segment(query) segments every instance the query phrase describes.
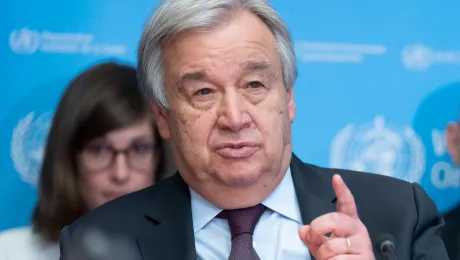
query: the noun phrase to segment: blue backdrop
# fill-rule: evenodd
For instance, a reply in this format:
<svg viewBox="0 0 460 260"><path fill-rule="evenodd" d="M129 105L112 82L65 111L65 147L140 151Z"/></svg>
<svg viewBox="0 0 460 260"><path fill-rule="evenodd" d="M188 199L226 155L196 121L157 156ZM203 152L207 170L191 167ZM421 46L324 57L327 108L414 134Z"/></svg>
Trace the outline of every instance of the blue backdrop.
<svg viewBox="0 0 460 260"><path fill-rule="evenodd" d="M444 131L447 122L457 119L460 102L460 17L457 12L460 1L446 0L441 4L434 1L394 0L380 2L360 0L341 1L277 0L272 2L287 23L292 33L298 58L299 74L295 89L298 112L293 128L294 150L303 160L323 166L347 168L379 173L421 183L443 213L460 201L460 171L453 166L446 152ZM0 52L4 65L0 85L3 93L0 104L0 230L29 224L30 214L36 200L36 181L50 120L63 89L72 77L94 62L109 58L115 58L135 64L137 44L144 22L158 1L137 0L99 1L18 0L1 2L0 7L5 13L0 24L1 45Z"/></svg>

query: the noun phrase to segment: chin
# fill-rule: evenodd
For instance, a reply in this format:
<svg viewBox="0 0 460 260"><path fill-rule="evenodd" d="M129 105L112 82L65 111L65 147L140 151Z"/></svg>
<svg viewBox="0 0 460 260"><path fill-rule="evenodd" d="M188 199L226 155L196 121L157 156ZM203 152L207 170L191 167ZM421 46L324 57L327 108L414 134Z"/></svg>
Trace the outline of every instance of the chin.
<svg viewBox="0 0 460 260"><path fill-rule="evenodd" d="M99 207L113 200L114 199L108 198L102 197L104 198L100 198L96 203L96 207Z"/></svg>
<svg viewBox="0 0 460 260"><path fill-rule="evenodd" d="M255 183L257 182L261 175L259 172L255 171L249 171L245 170L247 171L240 171L224 172L220 174L219 179L223 182L225 186L237 186L241 187L246 186L250 186Z"/></svg>

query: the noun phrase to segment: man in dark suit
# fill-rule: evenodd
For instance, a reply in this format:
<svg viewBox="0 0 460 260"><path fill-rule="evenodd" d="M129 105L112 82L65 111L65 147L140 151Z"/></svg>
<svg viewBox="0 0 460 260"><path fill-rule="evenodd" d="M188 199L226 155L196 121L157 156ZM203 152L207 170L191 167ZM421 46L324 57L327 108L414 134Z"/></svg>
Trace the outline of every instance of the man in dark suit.
<svg viewBox="0 0 460 260"><path fill-rule="evenodd" d="M457 205L452 209L445 214L444 217L446 224L443 230L442 234L442 238L446 246L447 252L449 256L450 260L460 260L460 205Z"/></svg>
<svg viewBox="0 0 460 260"><path fill-rule="evenodd" d="M276 12L264 0L172 0L161 3L145 27L139 46L139 75L145 89L155 101L153 106L161 136L171 142L178 174L150 188L122 197L95 210L64 229L61 235L61 259L132 259L136 260L179 259L230 259L234 260L279 259L385 259L380 253L379 243L381 234L391 234L396 242L395 254L400 259L448 259L439 233L443 223L433 202L419 185L372 174L322 168L304 163L292 153L291 124L294 120L296 110L293 88L297 71L294 51L288 31Z"/></svg>
<svg viewBox="0 0 460 260"><path fill-rule="evenodd" d="M460 260L460 205L457 205L452 209L446 213L445 213L444 217L446 224L443 230L442 234L442 238L446 246L447 251L449 256L451 260ZM460 165L460 126L458 122L452 122L448 124L446 134L447 145L449 154L454 164L458 166Z"/></svg>

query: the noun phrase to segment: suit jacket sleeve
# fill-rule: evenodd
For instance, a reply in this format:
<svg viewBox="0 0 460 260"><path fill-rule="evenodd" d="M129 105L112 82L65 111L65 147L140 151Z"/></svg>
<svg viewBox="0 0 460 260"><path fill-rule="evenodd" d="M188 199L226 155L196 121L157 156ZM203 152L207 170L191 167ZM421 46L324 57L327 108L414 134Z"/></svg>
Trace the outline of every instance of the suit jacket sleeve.
<svg viewBox="0 0 460 260"><path fill-rule="evenodd" d="M67 226L61 230L60 237L59 246L60 244L60 260L74 260L72 259L70 251L71 251L72 241L69 231Z"/></svg>
<svg viewBox="0 0 460 260"><path fill-rule="evenodd" d="M92 254L85 242L91 243L91 246L101 247L101 244L94 241L89 241L88 237L84 238L76 234L71 234L69 226L65 226L61 231L60 238L60 260L96 260L109 259L118 260L118 258L114 259L113 257L108 257L105 255Z"/></svg>
<svg viewBox="0 0 460 260"><path fill-rule="evenodd" d="M137 247L136 244L122 236L111 234L108 233L99 228L86 228L84 227L80 229L67 226L62 229L60 236L60 260L129 260L138 260L142 259Z"/></svg>
<svg viewBox="0 0 460 260"><path fill-rule="evenodd" d="M60 260L99 260L99 259L92 257L89 256L86 251L84 246L83 245L78 243L75 239L73 239L68 226L66 226L61 230L60 237L60 243L59 241L60 247Z"/></svg>
<svg viewBox="0 0 460 260"><path fill-rule="evenodd" d="M414 231L414 239L412 245L412 259L418 259L416 260L427 259L447 260L449 259L443 242L441 238L441 229L444 225L444 221L441 215L439 214L435 204L431 198L430 198L419 184L415 183L413 185L415 205L417 210L417 222Z"/></svg>

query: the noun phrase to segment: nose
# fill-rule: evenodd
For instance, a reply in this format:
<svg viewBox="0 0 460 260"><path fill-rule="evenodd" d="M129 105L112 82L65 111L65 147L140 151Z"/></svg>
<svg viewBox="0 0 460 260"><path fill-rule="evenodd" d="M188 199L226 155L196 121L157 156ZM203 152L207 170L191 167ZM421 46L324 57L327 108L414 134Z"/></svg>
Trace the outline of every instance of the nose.
<svg viewBox="0 0 460 260"><path fill-rule="evenodd" d="M123 183L127 181L129 177L129 169L126 156L123 154L118 154L116 156L114 168L112 175L113 182L114 181L118 183Z"/></svg>
<svg viewBox="0 0 460 260"><path fill-rule="evenodd" d="M239 94L237 90L232 89L226 92L221 102L218 114L218 118L217 123L218 127L225 130L229 130L235 132L248 127L251 125L251 119L248 113L246 105L243 97Z"/></svg>

